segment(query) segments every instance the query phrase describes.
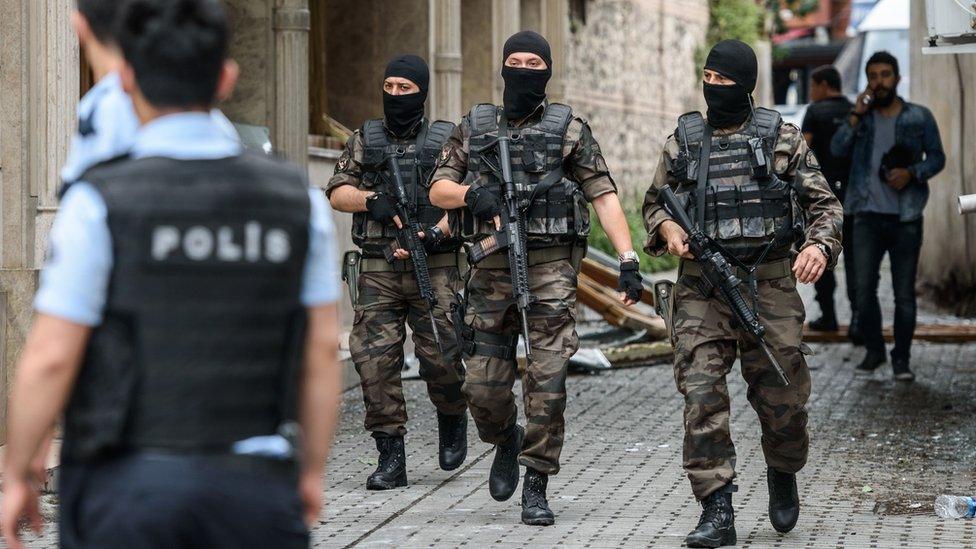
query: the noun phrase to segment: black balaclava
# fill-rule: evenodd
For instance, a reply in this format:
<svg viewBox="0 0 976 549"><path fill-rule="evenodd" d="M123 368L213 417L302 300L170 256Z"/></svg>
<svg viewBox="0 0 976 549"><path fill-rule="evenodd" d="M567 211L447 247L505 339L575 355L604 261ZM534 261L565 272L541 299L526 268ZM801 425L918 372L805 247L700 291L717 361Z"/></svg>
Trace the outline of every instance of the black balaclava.
<svg viewBox="0 0 976 549"><path fill-rule="evenodd" d="M393 59L388 63L384 75L384 79L391 77L399 77L408 79L416 84L421 90L417 93L402 95L394 95L384 92L383 100L385 120L387 129L398 137L404 137L424 116L424 105L428 95L429 77L429 70L425 61L420 57L413 55L401 55Z"/></svg>
<svg viewBox="0 0 976 549"><path fill-rule="evenodd" d="M546 99L546 86L552 75L552 63L550 46L544 37L533 31L522 31L511 36L504 45L501 75L505 83L503 99L506 116L509 120L519 120L531 114ZM543 70L508 67L505 62L511 54L519 52L532 53L539 56L546 63L547 68Z"/></svg>
<svg viewBox="0 0 976 549"><path fill-rule="evenodd" d="M726 86L703 83L704 96L708 106L707 117L709 124L716 128L726 128L739 126L748 118L751 112L750 97L756 86L758 67L756 55L750 46L738 40L723 40L715 45L708 54L704 68L714 71L734 81L735 84Z"/></svg>

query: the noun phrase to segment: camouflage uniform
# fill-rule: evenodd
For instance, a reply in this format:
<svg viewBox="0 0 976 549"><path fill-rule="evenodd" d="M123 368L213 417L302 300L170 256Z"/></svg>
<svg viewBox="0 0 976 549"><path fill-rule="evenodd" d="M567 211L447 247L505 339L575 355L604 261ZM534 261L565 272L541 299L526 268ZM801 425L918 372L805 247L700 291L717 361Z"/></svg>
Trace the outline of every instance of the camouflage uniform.
<svg viewBox="0 0 976 549"><path fill-rule="evenodd" d="M527 422L519 463L546 474L557 474L564 435L565 385L569 360L580 344L575 330L577 271L569 257L533 264L534 251L530 243L529 287L537 301L531 306L528 314L532 354L522 378L524 405ZM497 445L507 440L516 424L517 408L512 390L517 370L515 360L475 354L465 359L466 373L463 390L483 441ZM520 322L512 296L509 268L477 267L472 268L467 287L468 305L465 321L473 330L515 338L520 329ZM577 183L587 201L617 190L600 149L585 120L573 118L569 123L562 146L565 177ZM445 179L460 183L469 178L469 142L471 135L469 120L465 117L445 146L432 181ZM542 107L516 127L537 122L542 114Z"/></svg>
<svg viewBox="0 0 976 549"><path fill-rule="evenodd" d="M363 259L363 268L358 281L359 301L354 307L355 317L349 343L353 362L360 376L366 412L365 427L367 431L402 437L406 431L407 416L401 378L404 361L403 344L406 337L405 321L411 328L422 379L426 382L430 399L441 414L455 416L465 414L466 406L461 390L464 372L449 313L461 284L454 254L450 254L451 265L437 266L445 254L429 255L431 282L437 296L435 316L442 349L438 349L432 331L426 302L421 299L410 260L394 262L397 272L371 270L370 266L386 264L383 258ZM363 169L364 141L361 131L357 131L348 141L326 190L327 195L344 184L365 190ZM391 142L403 145L412 151L415 146L413 139L399 140L390 137ZM381 248L390 242L370 242Z"/></svg>
<svg viewBox="0 0 976 549"><path fill-rule="evenodd" d="M683 260L673 292L672 343L675 349L674 370L676 385L685 398L683 464L699 501L734 479L735 453L729 430L730 399L725 380L738 354L741 358L742 374L749 386L747 397L759 416L762 430L762 446L767 464L783 472L797 472L805 465L808 451L807 415L805 407L812 387L805 357L811 351L802 341L802 325L806 314L796 288L796 282L786 263L786 271L757 280L757 299L760 318L767 330L765 339L792 383L785 388L750 336L736 326L731 311L721 298L703 287L701 277L684 272L694 266ZM800 249L822 243L829 251L828 268L834 265L840 252L842 208L821 173L817 161L794 124L782 124L774 148L774 171L783 181L792 182L806 224ZM671 217L656 203L659 190L665 185L675 187L680 183L669 168L678 164L679 146L675 136L670 136L644 203L645 225L649 234L644 250L655 256L667 252L667 242L657 234L660 224ZM733 130L715 130L715 135L732 134Z"/></svg>

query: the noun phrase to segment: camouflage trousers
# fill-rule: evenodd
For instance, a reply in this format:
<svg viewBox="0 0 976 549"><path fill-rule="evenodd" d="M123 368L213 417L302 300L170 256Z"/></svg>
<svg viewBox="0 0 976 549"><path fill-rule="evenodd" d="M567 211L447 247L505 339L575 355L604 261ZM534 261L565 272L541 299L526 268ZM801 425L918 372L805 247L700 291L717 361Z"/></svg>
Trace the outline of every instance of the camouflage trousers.
<svg viewBox="0 0 976 549"><path fill-rule="evenodd" d="M767 465L785 472L797 472L805 465L809 446L806 405L811 389L811 381L804 354L810 354L809 349L801 340L805 311L793 278L788 277L758 282L759 313L766 330L766 341L790 380L790 386L783 387L776 373L749 335L734 326L731 311L717 295L706 299L699 290L700 278L683 274L673 288L674 304L672 342L675 348L674 371L677 387L685 397L683 463L696 497L700 500L731 481L735 476L736 454L729 430L730 398L725 379L738 355L741 359L741 372L748 385L747 398L759 417L762 431L762 447Z"/></svg>
<svg viewBox="0 0 976 549"><path fill-rule="evenodd" d="M420 376L426 382L430 399L441 414L460 415L465 413L466 405L461 390L464 374L454 330L449 318L451 304L456 303L456 292L461 285L457 267L430 269L432 284L437 296L435 316L443 353L439 350L434 338L426 303L421 297L412 272L366 272L359 276L359 303L355 308L355 318L349 342L352 359L360 377L366 411L365 426L366 431L402 437L406 431L407 415L401 377L404 361L403 345L406 338L405 321L412 329L416 355L420 363Z"/></svg>
<svg viewBox="0 0 976 549"><path fill-rule="evenodd" d="M556 474L559 470L559 460L564 438L564 412L566 405L566 382L568 363L580 344L576 331L576 298L577 274L570 261L562 260L540 264L529 269L529 283L532 294L537 300L528 312L532 358L528 361L522 378L523 402L527 425L518 463L547 474ZM463 390L482 441L498 445L508 438L517 421L517 408L513 391L517 370L516 361L476 354L465 358L466 372ZM511 280L508 269L473 268L468 285L468 307L465 322L476 331L513 336L520 333L521 321L512 299Z"/></svg>

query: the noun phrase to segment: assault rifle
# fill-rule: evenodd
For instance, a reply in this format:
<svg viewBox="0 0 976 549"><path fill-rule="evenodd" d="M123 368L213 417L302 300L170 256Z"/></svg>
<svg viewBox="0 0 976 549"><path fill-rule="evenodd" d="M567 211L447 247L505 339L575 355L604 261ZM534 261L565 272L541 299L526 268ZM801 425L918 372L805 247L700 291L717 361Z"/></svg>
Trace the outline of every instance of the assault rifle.
<svg viewBox="0 0 976 549"><path fill-rule="evenodd" d="M435 318L436 296L432 286L427 259L427 252L418 235L422 230L417 220L416 203L408 200L407 194L399 164L399 160L405 153L404 149L397 147L392 154L388 155L388 165L392 178L390 185L393 191L394 206L403 227L398 230L397 240L400 246L408 251L414 267L414 274L421 297L427 303L433 336L439 350L443 352ZM395 259L392 249L388 248L384 250L388 262L392 263Z"/></svg>
<svg viewBox="0 0 976 549"><path fill-rule="evenodd" d="M765 328L760 322L755 312L749 308L740 288L742 281L736 276L733 268L713 241L702 232L701 228L696 228L670 187L666 186L660 190L659 200L676 223L687 233L690 252L699 264L702 275L713 287L718 289L720 294L744 329L753 337L785 386L790 384L788 377L772 353L764 339Z"/></svg>
<svg viewBox="0 0 976 549"><path fill-rule="evenodd" d="M528 258L525 215L522 210L512 174L511 165L510 140L507 126L503 120L499 125L499 136L473 152L481 154L494 147L497 151L497 165L492 165L483 154L482 159L502 179L504 198L504 209L501 217L502 227L499 235L489 237L474 246L481 251L470 256L474 260L481 257L486 249L507 246L512 290L516 306L519 313L527 357L531 357L531 348L529 336L528 309L535 300L530 291L528 276Z"/></svg>

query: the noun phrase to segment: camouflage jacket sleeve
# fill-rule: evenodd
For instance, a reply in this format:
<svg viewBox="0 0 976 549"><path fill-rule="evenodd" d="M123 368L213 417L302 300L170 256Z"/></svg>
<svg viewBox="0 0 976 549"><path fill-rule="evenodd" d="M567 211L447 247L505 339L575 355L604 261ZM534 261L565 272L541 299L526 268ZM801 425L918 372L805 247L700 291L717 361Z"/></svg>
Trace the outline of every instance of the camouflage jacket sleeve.
<svg viewBox="0 0 976 549"><path fill-rule="evenodd" d="M361 133L358 129L348 140L338 161L333 175L325 188L326 196L329 197L334 190L339 187L345 185L350 185L356 188L360 188L362 177L362 171L361 164L363 157L363 141Z"/></svg>
<svg viewBox="0 0 976 549"><path fill-rule="evenodd" d="M470 131L470 127L467 116L465 116L444 145L429 184L439 180L444 179L460 183L464 182L467 175Z"/></svg>
<svg viewBox="0 0 976 549"><path fill-rule="evenodd" d="M671 165L678 154L677 142L673 136L669 136L664 147L650 186L646 192L642 209L645 227L648 233L643 249L652 256L661 256L667 252L667 243L658 234L658 229L663 221L671 219L670 215L657 202L659 191L666 185L676 186L678 181L670 172Z"/></svg>
<svg viewBox="0 0 976 549"><path fill-rule="evenodd" d="M829 249L828 269L834 266L842 249L841 239L843 220L843 208L821 172L819 163L815 155L803 139L799 129L794 124L782 124L775 148L775 172L788 181L792 181L805 217L804 240L799 249L816 244L823 244Z"/></svg>
<svg viewBox="0 0 976 549"><path fill-rule="evenodd" d="M569 124L563 146L563 155L566 160L567 176L578 183L587 201L591 201L604 194L617 192L617 187L611 176L599 144L593 136L589 125L583 120L575 117Z"/></svg>

